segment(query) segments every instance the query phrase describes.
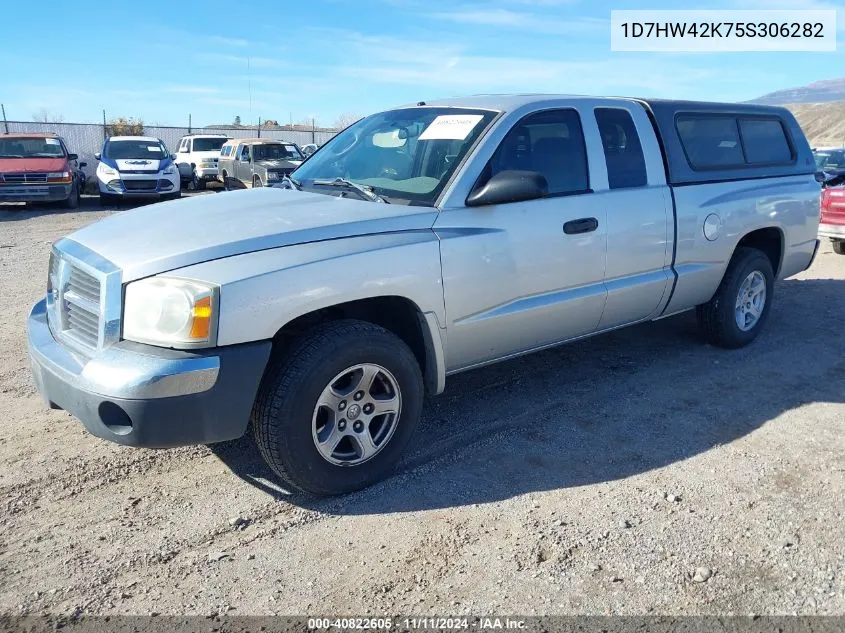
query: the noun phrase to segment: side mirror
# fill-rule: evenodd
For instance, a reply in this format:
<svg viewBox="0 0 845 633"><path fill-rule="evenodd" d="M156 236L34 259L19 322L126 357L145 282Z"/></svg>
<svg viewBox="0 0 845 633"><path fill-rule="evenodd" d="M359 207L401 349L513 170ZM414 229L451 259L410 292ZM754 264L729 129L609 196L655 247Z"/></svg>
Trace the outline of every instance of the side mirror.
<svg viewBox="0 0 845 633"><path fill-rule="evenodd" d="M98 161L102 160L101 159L101 152L100 154L99 152L94 154L94 158Z"/></svg>
<svg viewBox="0 0 845 633"><path fill-rule="evenodd" d="M68 156L68 160L73 161L71 160L76 160L78 159L78 155L75 153L69 153Z"/></svg>
<svg viewBox="0 0 845 633"><path fill-rule="evenodd" d="M546 178L538 172L509 170L497 173L484 184L471 192L466 201L466 205L471 207L500 204L537 199L548 195L548 184Z"/></svg>
<svg viewBox="0 0 845 633"><path fill-rule="evenodd" d="M174 160L176 160L177 156L177 154L173 153L175 154L170 154L170 158Z"/></svg>
<svg viewBox="0 0 845 633"><path fill-rule="evenodd" d="M820 183L823 183L827 178L825 172L821 171L816 171L815 174L815 180Z"/></svg>
<svg viewBox="0 0 845 633"><path fill-rule="evenodd" d="M84 162L80 162L79 165L80 169L81 167L85 167L89 164L87 162L83 161Z"/></svg>

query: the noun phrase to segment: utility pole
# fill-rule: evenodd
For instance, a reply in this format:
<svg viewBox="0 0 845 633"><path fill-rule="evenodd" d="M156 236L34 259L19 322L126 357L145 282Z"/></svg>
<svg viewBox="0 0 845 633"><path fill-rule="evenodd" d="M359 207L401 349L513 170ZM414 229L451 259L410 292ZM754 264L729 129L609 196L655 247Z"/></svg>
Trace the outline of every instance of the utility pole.
<svg viewBox="0 0 845 633"><path fill-rule="evenodd" d="M261 136L261 117L258 117L258 127L257 134L260 139Z"/></svg>
<svg viewBox="0 0 845 633"><path fill-rule="evenodd" d="M312 117L312 144L317 142L316 141L316 119Z"/></svg>
<svg viewBox="0 0 845 633"><path fill-rule="evenodd" d="M2 114L4 123L5 131L8 135L9 132L9 128L8 123L6 116L4 104L0 104L0 109L2 109Z"/></svg>
<svg viewBox="0 0 845 633"><path fill-rule="evenodd" d="M103 132L104 142L108 138L107 134L106 113L105 109L103 109Z"/></svg>
<svg viewBox="0 0 845 633"><path fill-rule="evenodd" d="M189 112L188 131L189 136L192 132L192 118L190 113Z"/></svg>

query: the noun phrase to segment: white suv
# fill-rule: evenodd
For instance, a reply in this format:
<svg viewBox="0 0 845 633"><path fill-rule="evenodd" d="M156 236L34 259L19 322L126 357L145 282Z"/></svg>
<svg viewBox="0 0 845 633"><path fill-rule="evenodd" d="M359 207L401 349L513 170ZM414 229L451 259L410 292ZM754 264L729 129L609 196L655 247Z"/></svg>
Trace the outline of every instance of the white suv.
<svg viewBox="0 0 845 633"><path fill-rule="evenodd" d="M206 135L197 134L185 136L181 139L176 154L175 162L178 168L182 182L188 184L188 188L203 189L207 181L216 180L218 172L218 161L221 147L230 138L221 134L210 134Z"/></svg>

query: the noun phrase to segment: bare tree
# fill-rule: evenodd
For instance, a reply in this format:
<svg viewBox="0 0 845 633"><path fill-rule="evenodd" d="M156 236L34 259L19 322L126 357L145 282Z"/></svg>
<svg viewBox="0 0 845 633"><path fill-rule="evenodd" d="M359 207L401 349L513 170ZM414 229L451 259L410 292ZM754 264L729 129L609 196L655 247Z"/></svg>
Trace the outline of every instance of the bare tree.
<svg viewBox="0 0 845 633"><path fill-rule="evenodd" d="M42 108L32 114L33 121L47 123L63 123L65 119L63 115L59 113L50 111L46 108Z"/></svg>
<svg viewBox="0 0 845 633"><path fill-rule="evenodd" d="M343 113L335 120L334 127L338 129L343 129L347 127L361 119L362 115L355 113L348 112L350 113Z"/></svg>

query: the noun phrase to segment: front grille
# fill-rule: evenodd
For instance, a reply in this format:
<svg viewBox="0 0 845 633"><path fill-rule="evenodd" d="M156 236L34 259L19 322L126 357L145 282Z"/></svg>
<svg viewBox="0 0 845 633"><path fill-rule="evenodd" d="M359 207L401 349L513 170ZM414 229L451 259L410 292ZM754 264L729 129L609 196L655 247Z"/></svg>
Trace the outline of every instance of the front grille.
<svg viewBox="0 0 845 633"><path fill-rule="evenodd" d="M155 191L157 184L157 180L144 179L142 180L124 180L123 182L124 186L127 191Z"/></svg>
<svg viewBox="0 0 845 633"><path fill-rule="evenodd" d="M15 184L38 183L43 183L47 182L47 173L25 173L13 174L7 173L3 175L3 179L6 183Z"/></svg>
<svg viewBox="0 0 845 633"><path fill-rule="evenodd" d="M70 260L62 258L60 254L53 252L50 259L48 291L48 317L52 328L57 337L76 343L76 347L80 347L86 351L94 351L99 347L101 324L101 294L102 284L98 278L87 272Z"/></svg>
<svg viewBox="0 0 845 633"><path fill-rule="evenodd" d="M140 175L155 174L158 172L155 170L124 170L126 169L120 171L121 174Z"/></svg>
<svg viewBox="0 0 845 633"><path fill-rule="evenodd" d="M72 267L70 271L69 279L66 292L71 292L80 297L95 304L99 305L100 297L100 284L99 280L78 268Z"/></svg>

